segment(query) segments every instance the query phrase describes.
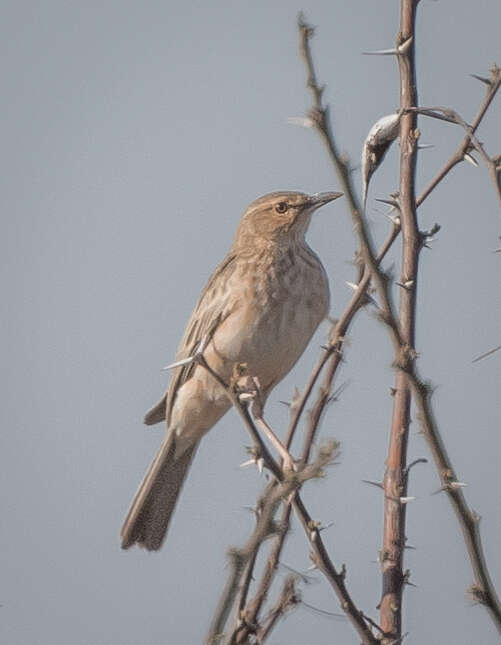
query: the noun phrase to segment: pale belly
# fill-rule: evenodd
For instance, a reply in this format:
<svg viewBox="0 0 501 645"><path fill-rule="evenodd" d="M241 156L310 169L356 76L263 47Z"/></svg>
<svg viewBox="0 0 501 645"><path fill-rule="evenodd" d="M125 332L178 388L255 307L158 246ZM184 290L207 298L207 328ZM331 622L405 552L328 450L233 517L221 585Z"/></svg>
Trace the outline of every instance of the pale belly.
<svg viewBox="0 0 501 645"><path fill-rule="evenodd" d="M301 356L312 336L328 312L329 294L327 278L321 264L315 258L298 269L297 264L289 271L277 271L275 267L263 276L266 286L264 290L237 275L233 276L230 285L232 294L238 294L239 304L215 331L213 339L204 353L205 361L229 384L236 365L245 365L245 374L259 379L262 397L266 399L272 388L286 375ZM179 390L173 407L172 424L179 435L186 435L186 439L201 436L228 410L231 405L225 392L202 366L197 366L193 375Z"/></svg>
<svg viewBox="0 0 501 645"><path fill-rule="evenodd" d="M322 268L314 266L298 275L296 270L288 281L286 275L281 274L274 284L272 280L268 298L256 297L254 293L245 294L242 308L232 316L230 334L224 330L220 337L215 337L215 345L221 348L226 360L230 363L247 363L247 374L258 377L262 387L268 390L285 376L300 357L318 326L327 314L329 300L328 283Z"/></svg>

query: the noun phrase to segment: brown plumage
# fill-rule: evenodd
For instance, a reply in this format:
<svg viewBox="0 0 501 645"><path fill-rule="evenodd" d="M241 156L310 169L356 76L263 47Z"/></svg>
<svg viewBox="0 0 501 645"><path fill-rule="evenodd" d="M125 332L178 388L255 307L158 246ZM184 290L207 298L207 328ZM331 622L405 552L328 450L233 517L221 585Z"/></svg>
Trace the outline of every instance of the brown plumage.
<svg viewBox="0 0 501 645"><path fill-rule="evenodd" d="M258 377L263 403L272 389L290 370L301 355L314 332L327 313L329 302L328 280L321 262L304 240L312 213L321 206L339 197L342 193L323 193L312 196L297 192L273 192L256 200L245 211L229 252L210 278L190 318L177 355L177 360L190 357L219 321L203 355L207 362L227 383L236 364L245 363L248 375ZM184 480L201 438L227 411L231 405L224 391L201 365L175 368L168 391L155 407L146 414L145 423L152 424L165 420L167 428L166 436L135 497L121 531L122 547L126 549L136 543L151 551L161 547Z"/></svg>

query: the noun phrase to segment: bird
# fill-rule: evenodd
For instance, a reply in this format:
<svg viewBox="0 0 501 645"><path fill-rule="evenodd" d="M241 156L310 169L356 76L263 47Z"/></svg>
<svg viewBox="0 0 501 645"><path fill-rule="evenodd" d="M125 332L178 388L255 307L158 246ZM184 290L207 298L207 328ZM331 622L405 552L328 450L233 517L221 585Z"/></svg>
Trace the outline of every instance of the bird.
<svg viewBox="0 0 501 645"><path fill-rule="evenodd" d="M126 550L135 544L150 551L159 550L163 544L177 500L201 439L232 406L224 388L204 366L188 359L202 350L205 363L226 383L230 382L236 366L244 364L246 372L259 383L259 397L263 405L274 386L285 377L299 359L317 328L328 314L330 298L327 274L319 258L306 242L305 237L312 215L316 210L341 196L341 192L324 192L311 195L295 191L277 191L264 195L250 204L243 215L228 253L209 278L189 319L176 356L177 366L173 370L168 390L157 404L147 412L143 421L148 425L164 422L167 427L165 437L134 498L121 530L121 547Z"/></svg>

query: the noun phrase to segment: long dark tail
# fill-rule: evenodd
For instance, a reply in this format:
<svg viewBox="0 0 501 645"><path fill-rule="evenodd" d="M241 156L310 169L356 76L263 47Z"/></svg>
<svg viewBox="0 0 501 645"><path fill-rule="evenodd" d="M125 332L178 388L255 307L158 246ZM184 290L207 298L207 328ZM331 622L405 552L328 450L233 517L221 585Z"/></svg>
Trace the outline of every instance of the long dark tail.
<svg viewBox="0 0 501 645"><path fill-rule="evenodd" d="M169 523L185 478L197 447L198 443L193 444L179 456L175 457L176 447L175 437L171 435L166 438L149 469L134 499L121 531L121 545L124 550L136 544L149 550L159 550L165 538Z"/></svg>

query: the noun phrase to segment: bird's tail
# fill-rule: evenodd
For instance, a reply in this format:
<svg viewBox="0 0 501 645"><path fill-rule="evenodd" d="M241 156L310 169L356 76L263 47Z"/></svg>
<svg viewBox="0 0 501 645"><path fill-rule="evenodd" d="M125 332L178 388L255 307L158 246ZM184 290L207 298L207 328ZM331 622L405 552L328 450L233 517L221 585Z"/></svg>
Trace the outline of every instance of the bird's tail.
<svg viewBox="0 0 501 645"><path fill-rule="evenodd" d="M177 500L190 465L197 448L198 442L191 445L180 454L176 455L176 446L175 433L171 432L164 441L138 490L121 530L121 545L124 550L136 544L149 550L159 550L164 540L170 519L175 508Z"/></svg>

